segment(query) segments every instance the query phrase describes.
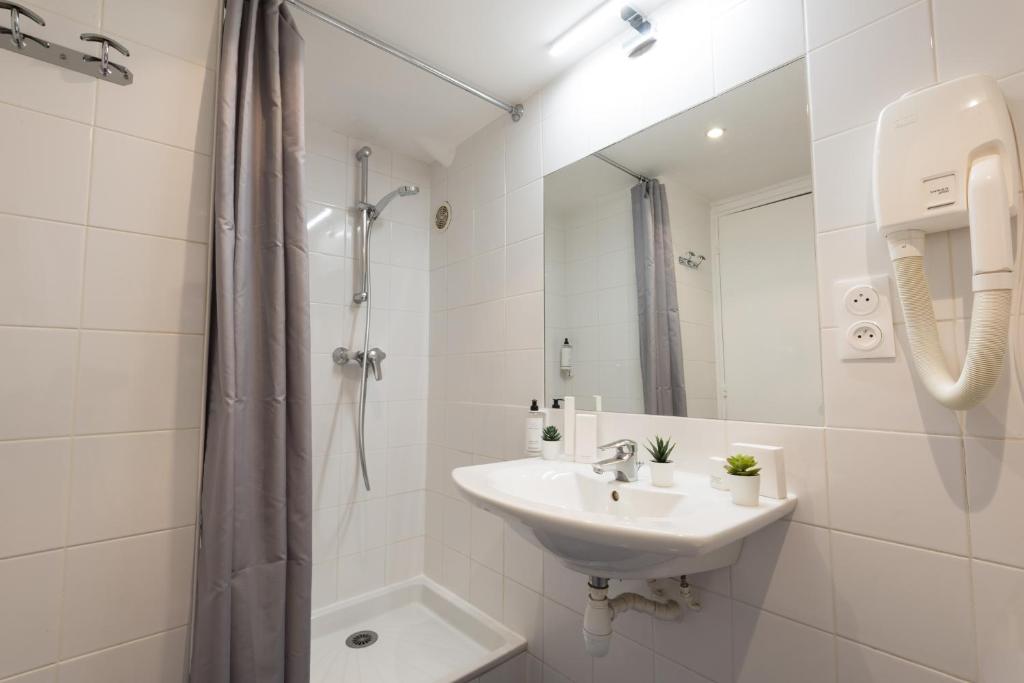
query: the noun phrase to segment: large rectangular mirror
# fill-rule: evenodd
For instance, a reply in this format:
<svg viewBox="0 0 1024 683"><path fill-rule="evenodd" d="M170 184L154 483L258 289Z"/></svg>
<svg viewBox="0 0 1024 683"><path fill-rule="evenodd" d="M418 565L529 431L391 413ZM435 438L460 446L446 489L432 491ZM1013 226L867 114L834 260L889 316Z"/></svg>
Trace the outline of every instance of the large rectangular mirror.
<svg viewBox="0 0 1024 683"><path fill-rule="evenodd" d="M593 409L598 394L606 411L813 425L823 424L809 121L804 63L801 59L662 122L545 177L545 363L547 400L572 395L581 409Z"/></svg>

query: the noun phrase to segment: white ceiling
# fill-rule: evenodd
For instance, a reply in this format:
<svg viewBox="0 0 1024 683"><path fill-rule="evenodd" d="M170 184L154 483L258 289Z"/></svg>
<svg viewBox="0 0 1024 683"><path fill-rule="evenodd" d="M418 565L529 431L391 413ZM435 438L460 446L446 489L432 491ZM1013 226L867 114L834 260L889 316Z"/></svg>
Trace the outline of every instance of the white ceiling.
<svg viewBox="0 0 1024 683"><path fill-rule="evenodd" d="M669 176L712 203L811 174L810 134L804 61L799 60L640 132L603 150L602 154L646 177ZM635 183L633 178L591 155L545 178L545 210L556 214L568 214L604 195ZM716 126L725 129L725 134L717 140L708 139L705 131Z"/></svg>
<svg viewBox="0 0 1024 683"><path fill-rule="evenodd" d="M586 53L627 28L621 21L606 22L591 40L556 58L548 54L548 45L604 0L581 0L308 0L309 4L387 42L503 100L516 104L535 92ZM450 159L455 146L501 114L499 109L311 17L293 7L293 13L306 40L306 107L311 117L337 131L374 142L425 161ZM653 9L661 0L633 3L645 10Z"/></svg>

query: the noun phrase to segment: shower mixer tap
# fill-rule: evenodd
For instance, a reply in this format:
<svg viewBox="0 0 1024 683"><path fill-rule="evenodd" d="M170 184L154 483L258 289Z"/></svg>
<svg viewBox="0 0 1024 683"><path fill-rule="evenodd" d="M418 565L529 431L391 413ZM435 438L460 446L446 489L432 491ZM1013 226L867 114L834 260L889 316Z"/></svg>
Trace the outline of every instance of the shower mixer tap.
<svg viewBox="0 0 1024 683"><path fill-rule="evenodd" d="M383 362L386 357L386 353L378 347L373 347L368 352L358 351L354 352L345 347L337 347L332 354L332 358L335 364L340 365L344 365L351 362L356 362L361 368L366 362L377 381L383 380Z"/></svg>

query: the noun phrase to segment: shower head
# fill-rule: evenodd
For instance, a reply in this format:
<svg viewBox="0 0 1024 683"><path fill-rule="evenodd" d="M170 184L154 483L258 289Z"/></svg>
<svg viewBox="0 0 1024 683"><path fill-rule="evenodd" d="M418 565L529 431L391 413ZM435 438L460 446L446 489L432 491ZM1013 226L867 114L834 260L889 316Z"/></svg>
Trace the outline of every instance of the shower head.
<svg viewBox="0 0 1024 683"><path fill-rule="evenodd" d="M403 185L383 196L373 207L373 213L374 217L379 216L390 202L396 197L405 197L415 195L419 193L419 187L414 185Z"/></svg>

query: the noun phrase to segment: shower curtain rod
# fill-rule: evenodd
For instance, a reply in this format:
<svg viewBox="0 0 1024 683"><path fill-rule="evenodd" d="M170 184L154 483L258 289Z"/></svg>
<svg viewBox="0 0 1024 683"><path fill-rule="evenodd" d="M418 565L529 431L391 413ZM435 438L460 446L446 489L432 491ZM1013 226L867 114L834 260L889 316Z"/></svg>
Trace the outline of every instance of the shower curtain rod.
<svg viewBox="0 0 1024 683"><path fill-rule="evenodd" d="M454 77L424 62L392 45L313 7L302 0L284 0L289 4L309 15L327 24L359 39L481 99L508 112L513 121L517 122L521 119L525 109L523 104L509 104Z"/></svg>
<svg viewBox="0 0 1024 683"><path fill-rule="evenodd" d="M647 182L652 179L638 173L602 154L598 152L596 152L591 155L602 161L629 175L642 182Z"/></svg>

